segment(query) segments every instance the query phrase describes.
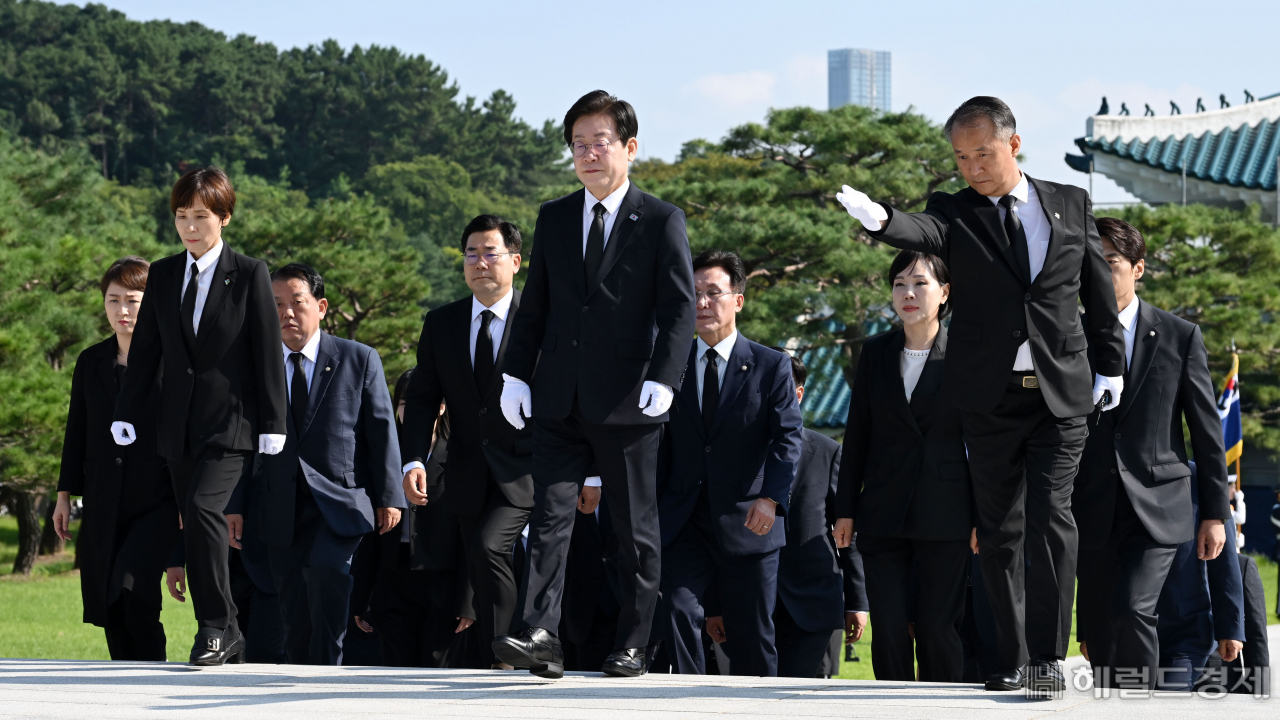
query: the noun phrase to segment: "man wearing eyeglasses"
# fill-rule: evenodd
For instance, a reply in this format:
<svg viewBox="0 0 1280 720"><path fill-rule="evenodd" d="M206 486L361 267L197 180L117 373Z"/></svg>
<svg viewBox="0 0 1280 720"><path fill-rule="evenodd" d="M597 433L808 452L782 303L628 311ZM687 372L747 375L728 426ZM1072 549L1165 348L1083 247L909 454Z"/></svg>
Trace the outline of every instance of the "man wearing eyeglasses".
<svg viewBox="0 0 1280 720"><path fill-rule="evenodd" d="M512 286L521 265L521 235L515 226L493 215L479 215L462 232L465 280L474 294L427 313L417 350L417 365L406 391L402 436L406 497L415 506L428 504L425 469L441 399L447 403L451 432L443 481L447 490L439 501L459 518L468 573L475 595L473 604L484 644L508 631L517 602L511 550L526 524L533 501L532 458L532 429L515 429L500 416L501 379L498 370L516 322L515 315L521 303L521 293ZM470 623L463 617L458 633ZM487 662L500 666L492 656Z"/></svg>
<svg viewBox="0 0 1280 720"><path fill-rule="evenodd" d="M572 150L575 172L585 188L541 206L528 278L503 367L502 411L512 425L522 429L531 418L534 436L534 498L521 609L526 631L494 640L494 652L507 663L553 679L563 675L563 652L558 638L566 559L576 507L591 513L603 490L617 539L620 612L613 651L601 670L613 676L637 676L646 671L645 654L660 581L660 544L656 484L658 444L675 391L679 389L694 333L694 295L691 261L683 211L638 190L626 177L638 148L634 108L602 90L581 97L564 117L565 140ZM584 487L584 477L599 476L602 488Z"/></svg>

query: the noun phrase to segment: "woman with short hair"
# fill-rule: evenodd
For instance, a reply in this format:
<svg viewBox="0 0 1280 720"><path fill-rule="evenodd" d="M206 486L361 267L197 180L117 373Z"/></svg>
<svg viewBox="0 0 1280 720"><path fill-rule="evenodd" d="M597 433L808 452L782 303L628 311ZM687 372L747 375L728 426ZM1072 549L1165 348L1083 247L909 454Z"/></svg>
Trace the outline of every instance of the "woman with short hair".
<svg viewBox="0 0 1280 720"><path fill-rule="evenodd" d="M958 629L964 610L972 536L970 478L958 409L939 398L948 335L941 322L949 310L949 272L940 257L905 250L894 259L889 271L893 306L903 327L868 339L861 350L852 391L837 496L838 518L833 532L839 548L854 540L863 559L872 630L872 661L877 680L960 682L963 669L962 647Z"/></svg>
<svg viewBox="0 0 1280 720"><path fill-rule="evenodd" d="M58 536L70 540L71 495L82 496L84 505L77 550L80 567L84 622L103 627L112 660L166 661L166 636L160 620L161 594L159 581L179 536L178 513L164 459L156 452L156 417L146 417L134 426L142 442L122 448L113 443L107 430L114 413L118 392L129 363L130 346L149 271L148 261L132 256L115 261L100 282L105 312L114 334L111 338L86 348L76 360L53 523ZM160 382L157 376L144 390L149 403L158 403Z"/></svg>

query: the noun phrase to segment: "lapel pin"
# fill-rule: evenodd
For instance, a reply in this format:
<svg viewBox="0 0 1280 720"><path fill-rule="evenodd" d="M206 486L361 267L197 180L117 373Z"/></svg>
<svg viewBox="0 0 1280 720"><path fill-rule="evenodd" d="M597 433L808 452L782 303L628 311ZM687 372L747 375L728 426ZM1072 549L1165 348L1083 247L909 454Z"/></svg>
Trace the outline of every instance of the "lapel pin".
<svg viewBox="0 0 1280 720"><path fill-rule="evenodd" d="M224 285L229 285L231 284L231 280L228 278L229 279L224 279Z"/></svg>
<svg viewBox="0 0 1280 720"><path fill-rule="evenodd" d="M630 220L634 221L638 220L638 216L635 214L631 214L629 217Z"/></svg>
<svg viewBox="0 0 1280 720"><path fill-rule="evenodd" d="M326 366L325 370L326 372L330 371L330 367L328 366Z"/></svg>
<svg viewBox="0 0 1280 720"><path fill-rule="evenodd" d="M748 366L747 365L743 365L741 368L742 371L746 371L748 370Z"/></svg>
<svg viewBox="0 0 1280 720"><path fill-rule="evenodd" d="M1056 219L1060 219L1060 214L1055 212L1054 214L1054 218Z"/></svg>
<svg viewBox="0 0 1280 720"><path fill-rule="evenodd" d="M1150 336L1155 336L1156 334L1154 330L1151 330L1149 333Z"/></svg>

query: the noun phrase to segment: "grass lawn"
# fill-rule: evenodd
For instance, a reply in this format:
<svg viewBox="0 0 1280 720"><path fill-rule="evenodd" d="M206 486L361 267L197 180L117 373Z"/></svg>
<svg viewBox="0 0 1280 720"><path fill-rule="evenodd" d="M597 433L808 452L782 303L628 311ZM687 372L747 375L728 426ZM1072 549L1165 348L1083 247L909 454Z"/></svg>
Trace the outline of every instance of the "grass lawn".
<svg viewBox="0 0 1280 720"><path fill-rule="evenodd" d="M3 515L0 519L0 658L42 658L106 660L109 656L102 628L82 623L79 571L74 570L74 543L68 543L67 552L57 556L40 558L30 577L12 576L12 565L17 553L17 535L16 518ZM168 640L168 655L170 660L186 661L196 629L189 598L187 603L179 603L163 591L164 603L161 616ZM72 523L72 534L76 534L78 523Z"/></svg>

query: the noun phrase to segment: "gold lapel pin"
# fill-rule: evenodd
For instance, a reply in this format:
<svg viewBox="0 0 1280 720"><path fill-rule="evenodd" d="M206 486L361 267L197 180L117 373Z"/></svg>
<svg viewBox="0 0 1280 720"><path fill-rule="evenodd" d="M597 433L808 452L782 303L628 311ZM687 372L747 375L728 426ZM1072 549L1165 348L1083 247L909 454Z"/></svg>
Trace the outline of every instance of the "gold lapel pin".
<svg viewBox="0 0 1280 720"><path fill-rule="evenodd" d="M325 370L326 372L330 371L330 367L326 366Z"/></svg>
<svg viewBox="0 0 1280 720"><path fill-rule="evenodd" d="M741 369L743 370L741 371L747 371L748 367L747 365L743 365Z"/></svg>

